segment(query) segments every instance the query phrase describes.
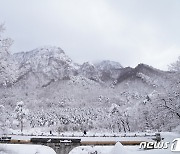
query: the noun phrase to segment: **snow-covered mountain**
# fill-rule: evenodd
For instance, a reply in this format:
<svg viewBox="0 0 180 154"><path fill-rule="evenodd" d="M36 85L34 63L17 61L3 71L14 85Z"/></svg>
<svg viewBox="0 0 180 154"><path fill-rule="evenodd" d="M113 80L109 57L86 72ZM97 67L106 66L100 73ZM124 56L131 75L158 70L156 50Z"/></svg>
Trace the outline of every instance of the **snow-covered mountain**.
<svg viewBox="0 0 180 154"><path fill-rule="evenodd" d="M14 60L18 62L19 68L19 76L18 80L20 80L26 77L26 78L30 78L34 75L38 82L43 84L48 83L52 81L55 81L64 79L68 79L72 76L76 75L79 67L79 65L73 62L64 52L61 48L48 46L47 47L43 47L27 52L23 52L14 54L13 56Z"/></svg>
<svg viewBox="0 0 180 154"><path fill-rule="evenodd" d="M34 88L38 87L40 88L47 87L54 82L56 83L59 82L69 82L66 84L73 84L77 87L81 89L82 85L89 87L97 86L98 84L105 87L117 87L119 91L122 91L125 86L126 88L128 83L129 91L135 91L134 87L138 86L140 91L146 87L145 93L151 92L154 87L155 89L159 88L163 89L164 86L168 83L167 78L170 78L171 73L162 71L154 68L150 66L144 64L140 64L134 68L127 67L123 67L120 63L112 61L106 60L97 63L91 64L93 63L86 62L81 65L74 62L68 57L62 49L58 47L47 46L45 47L41 47L28 52L23 52L17 53L12 56L14 61L16 61L16 66L18 66L18 74L17 79L15 83L15 87L19 85L25 87ZM56 89L56 87L53 88Z"/></svg>
<svg viewBox="0 0 180 154"><path fill-rule="evenodd" d="M142 80L146 78L147 79L151 80L155 80L159 78L161 78L165 75L168 75L168 72L163 71L159 70L147 65L143 64L139 64L137 67L133 68L128 67L123 69L120 74L117 80L118 83L120 83L124 81L125 80L131 80L142 79Z"/></svg>
<svg viewBox="0 0 180 154"><path fill-rule="evenodd" d="M102 61L98 63L95 64L96 68L101 72L100 75L101 80L103 81L116 80L120 74L120 73L123 69L122 65L120 63L108 60L103 60L105 61Z"/></svg>
<svg viewBox="0 0 180 154"><path fill-rule="evenodd" d="M95 65L88 63L90 62L86 62L81 65L79 70L78 70L80 75L81 75L89 79L96 81L100 81L100 73L96 67L95 66Z"/></svg>
<svg viewBox="0 0 180 154"><path fill-rule="evenodd" d="M63 78L64 76L73 74L73 73L79 66L70 59L64 52L61 48L55 47L41 47L29 52L26 52L14 54L15 59L17 59L18 60L20 64L20 68L27 68L34 72L47 74L47 75L51 76L52 75L57 78Z"/></svg>
<svg viewBox="0 0 180 154"><path fill-rule="evenodd" d="M108 60L103 60L103 61L96 63L95 62L95 66L96 66L98 70L104 71L108 71L114 69L120 69L124 67L118 62L116 62Z"/></svg>
<svg viewBox="0 0 180 154"><path fill-rule="evenodd" d="M23 52L14 54L13 59L17 62L19 75L17 78L17 82L21 82L23 80L24 82L29 81L31 86L32 81L37 85L42 87L47 86L51 83L60 80L72 80L70 79L79 76L82 80L82 77L100 83L106 83L107 82L119 84L123 82L134 80L142 80L144 83L158 85L162 80L157 80L164 76L164 74L169 74L160 70L156 69L144 64L139 64L136 68L124 67L119 63L112 61L106 60L93 64L86 62L81 65L74 62L69 58L61 48L57 47L45 46L47 47L41 47L31 51L27 52Z"/></svg>
<svg viewBox="0 0 180 154"><path fill-rule="evenodd" d="M113 81L114 80L119 76L119 72L124 68L117 62L115 62L107 60L94 64L92 64L88 62L86 62L81 65L74 62L69 58L61 48L57 47L45 46L47 47L41 47L28 52L24 52L16 53L12 56L14 61L16 61L18 68L19 76L17 82L21 81L23 79L28 80L32 80L42 86L45 86L52 82L59 80L69 79L75 76L82 76L93 81L98 82L109 80Z"/></svg>
<svg viewBox="0 0 180 154"><path fill-rule="evenodd" d="M123 127L128 130L138 130L145 126L148 122L140 120L147 120L147 112L152 118L151 114L157 114L148 109L152 109L151 103L157 104L163 100L169 93L168 89L177 84L179 77L176 73L163 71L154 68L144 64L139 64L136 68L124 67L119 63L107 60L93 64L86 62L81 65L74 62L69 58L61 48L45 46L28 52L23 52L12 55L12 62L16 68L15 72L16 76L10 86L0 86L0 104L4 105L10 112L14 110L15 103L22 100L31 111L31 115L29 116L30 126L44 126L46 122L49 125L55 125L58 127L61 125L66 126L68 124L73 126L69 128L74 128L83 129L80 127L94 127L98 126L108 129L119 129ZM155 127L156 123L152 124L150 119L146 127ZM143 105L150 101L147 108ZM138 116L141 112L145 116L143 117ZM137 126L135 123L140 123L143 125ZM160 94L163 98L158 101ZM110 112L111 107L112 111L119 110L116 112ZM106 121L102 120L108 118L110 119ZM9 115L10 119L12 119L12 115ZM155 107L152 111L157 110ZM114 128L108 128L112 126Z"/></svg>

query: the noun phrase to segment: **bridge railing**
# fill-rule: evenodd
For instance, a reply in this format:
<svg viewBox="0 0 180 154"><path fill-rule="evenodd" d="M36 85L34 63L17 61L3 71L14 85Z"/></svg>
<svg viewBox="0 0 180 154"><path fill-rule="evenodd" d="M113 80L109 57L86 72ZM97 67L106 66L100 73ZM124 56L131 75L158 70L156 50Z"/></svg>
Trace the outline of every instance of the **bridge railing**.
<svg viewBox="0 0 180 154"><path fill-rule="evenodd" d="M4 134L4 136L9 136L13 135L20 136L35 136L50 137L154 137L158 135L154 134L147 134L149 133L141 134L136 133L134 134L119 134L121 135L117 134L108 135L106 134L98 135L94 134L90 135L82 135L70 134L66 135L68 134L63 134L63 133L58 135L50 134L49 135L45 134L22 134L24 133L17 134L13 133L11 134Z"/></svg>

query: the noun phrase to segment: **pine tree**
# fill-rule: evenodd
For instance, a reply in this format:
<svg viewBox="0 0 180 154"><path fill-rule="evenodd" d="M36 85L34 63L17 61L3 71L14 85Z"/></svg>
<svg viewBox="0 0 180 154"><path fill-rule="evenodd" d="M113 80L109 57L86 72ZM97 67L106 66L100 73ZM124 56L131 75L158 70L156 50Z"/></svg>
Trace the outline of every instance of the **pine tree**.
<svg viewBox="0 0 180 154"><path fill-rule="evenodd" d="M23 130L24 124L26 120L26 116L28 115L29 110L25 108L24 102L22 101L19 102L18 101L15 109L15 117L18 122L19 127L20 126L21 132L22 134Z"/></svg>

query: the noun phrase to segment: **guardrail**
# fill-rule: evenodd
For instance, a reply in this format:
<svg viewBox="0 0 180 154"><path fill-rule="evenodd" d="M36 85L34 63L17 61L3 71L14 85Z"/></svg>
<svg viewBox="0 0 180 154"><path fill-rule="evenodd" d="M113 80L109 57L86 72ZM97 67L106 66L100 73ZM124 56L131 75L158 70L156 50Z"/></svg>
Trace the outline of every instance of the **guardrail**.
<svg viewBox="0 0 180 154"><path fill-rule="evenodd" d="M89 135L77 135L73 134L69 135L63 134L56 135L50 134L52 135L40 134L21 134L23 133L19 134L15 134L11 133L13 134L4 134L4 136L9 136L13 135L20 136L35 136L50 137L154 137L157 135L155 134L147 134L149 133L141 134L136 134L136 133L131 135L127 134L117 135L119 134L107 135L106 134L100 135L95 135L97 134Z"/></svg>

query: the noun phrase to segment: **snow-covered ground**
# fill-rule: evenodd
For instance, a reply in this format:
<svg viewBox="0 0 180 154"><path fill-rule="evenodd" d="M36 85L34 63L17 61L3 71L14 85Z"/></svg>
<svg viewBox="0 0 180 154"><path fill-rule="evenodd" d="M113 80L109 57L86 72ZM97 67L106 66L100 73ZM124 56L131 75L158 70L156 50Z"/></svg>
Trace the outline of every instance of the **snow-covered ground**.
<svg viewBox="0 0 180 154"><path fill-rule="evenodd" d="M122 146L118 145L114 146L93 146L95 147L88 146L84 146L78 147L73 149L69 154L170 154L174 153L169 150L171 149L159 149L147 150L143 150L139 149L139 146L123 146L123 149Z"/></svg>
<svg viewBox="0 0 180 154"><path fill-rule="evenodd" d="M56 154L56 152L51 148L46 146L38 145L34 145L18 144L0 144L0 154Z"/></svg>
<svg viewBox="0 0 180 154"><path fill-rule="evenodd" d="M69 154L172 154L170 147L167 149L159 149L147 150L139 149L139 146L123 146L119 143L118 143L114 146L82 146L74 148ZM176 133L161 133L161 134L164 139L163 141L166 142L170 142L170 143L176 138L180 138L180 134ZM132 141L132 138L128 138L131 139ZM138 139L139 141L139 138L135 138ZM135 139L134 137L133 139Z"/></svg>

